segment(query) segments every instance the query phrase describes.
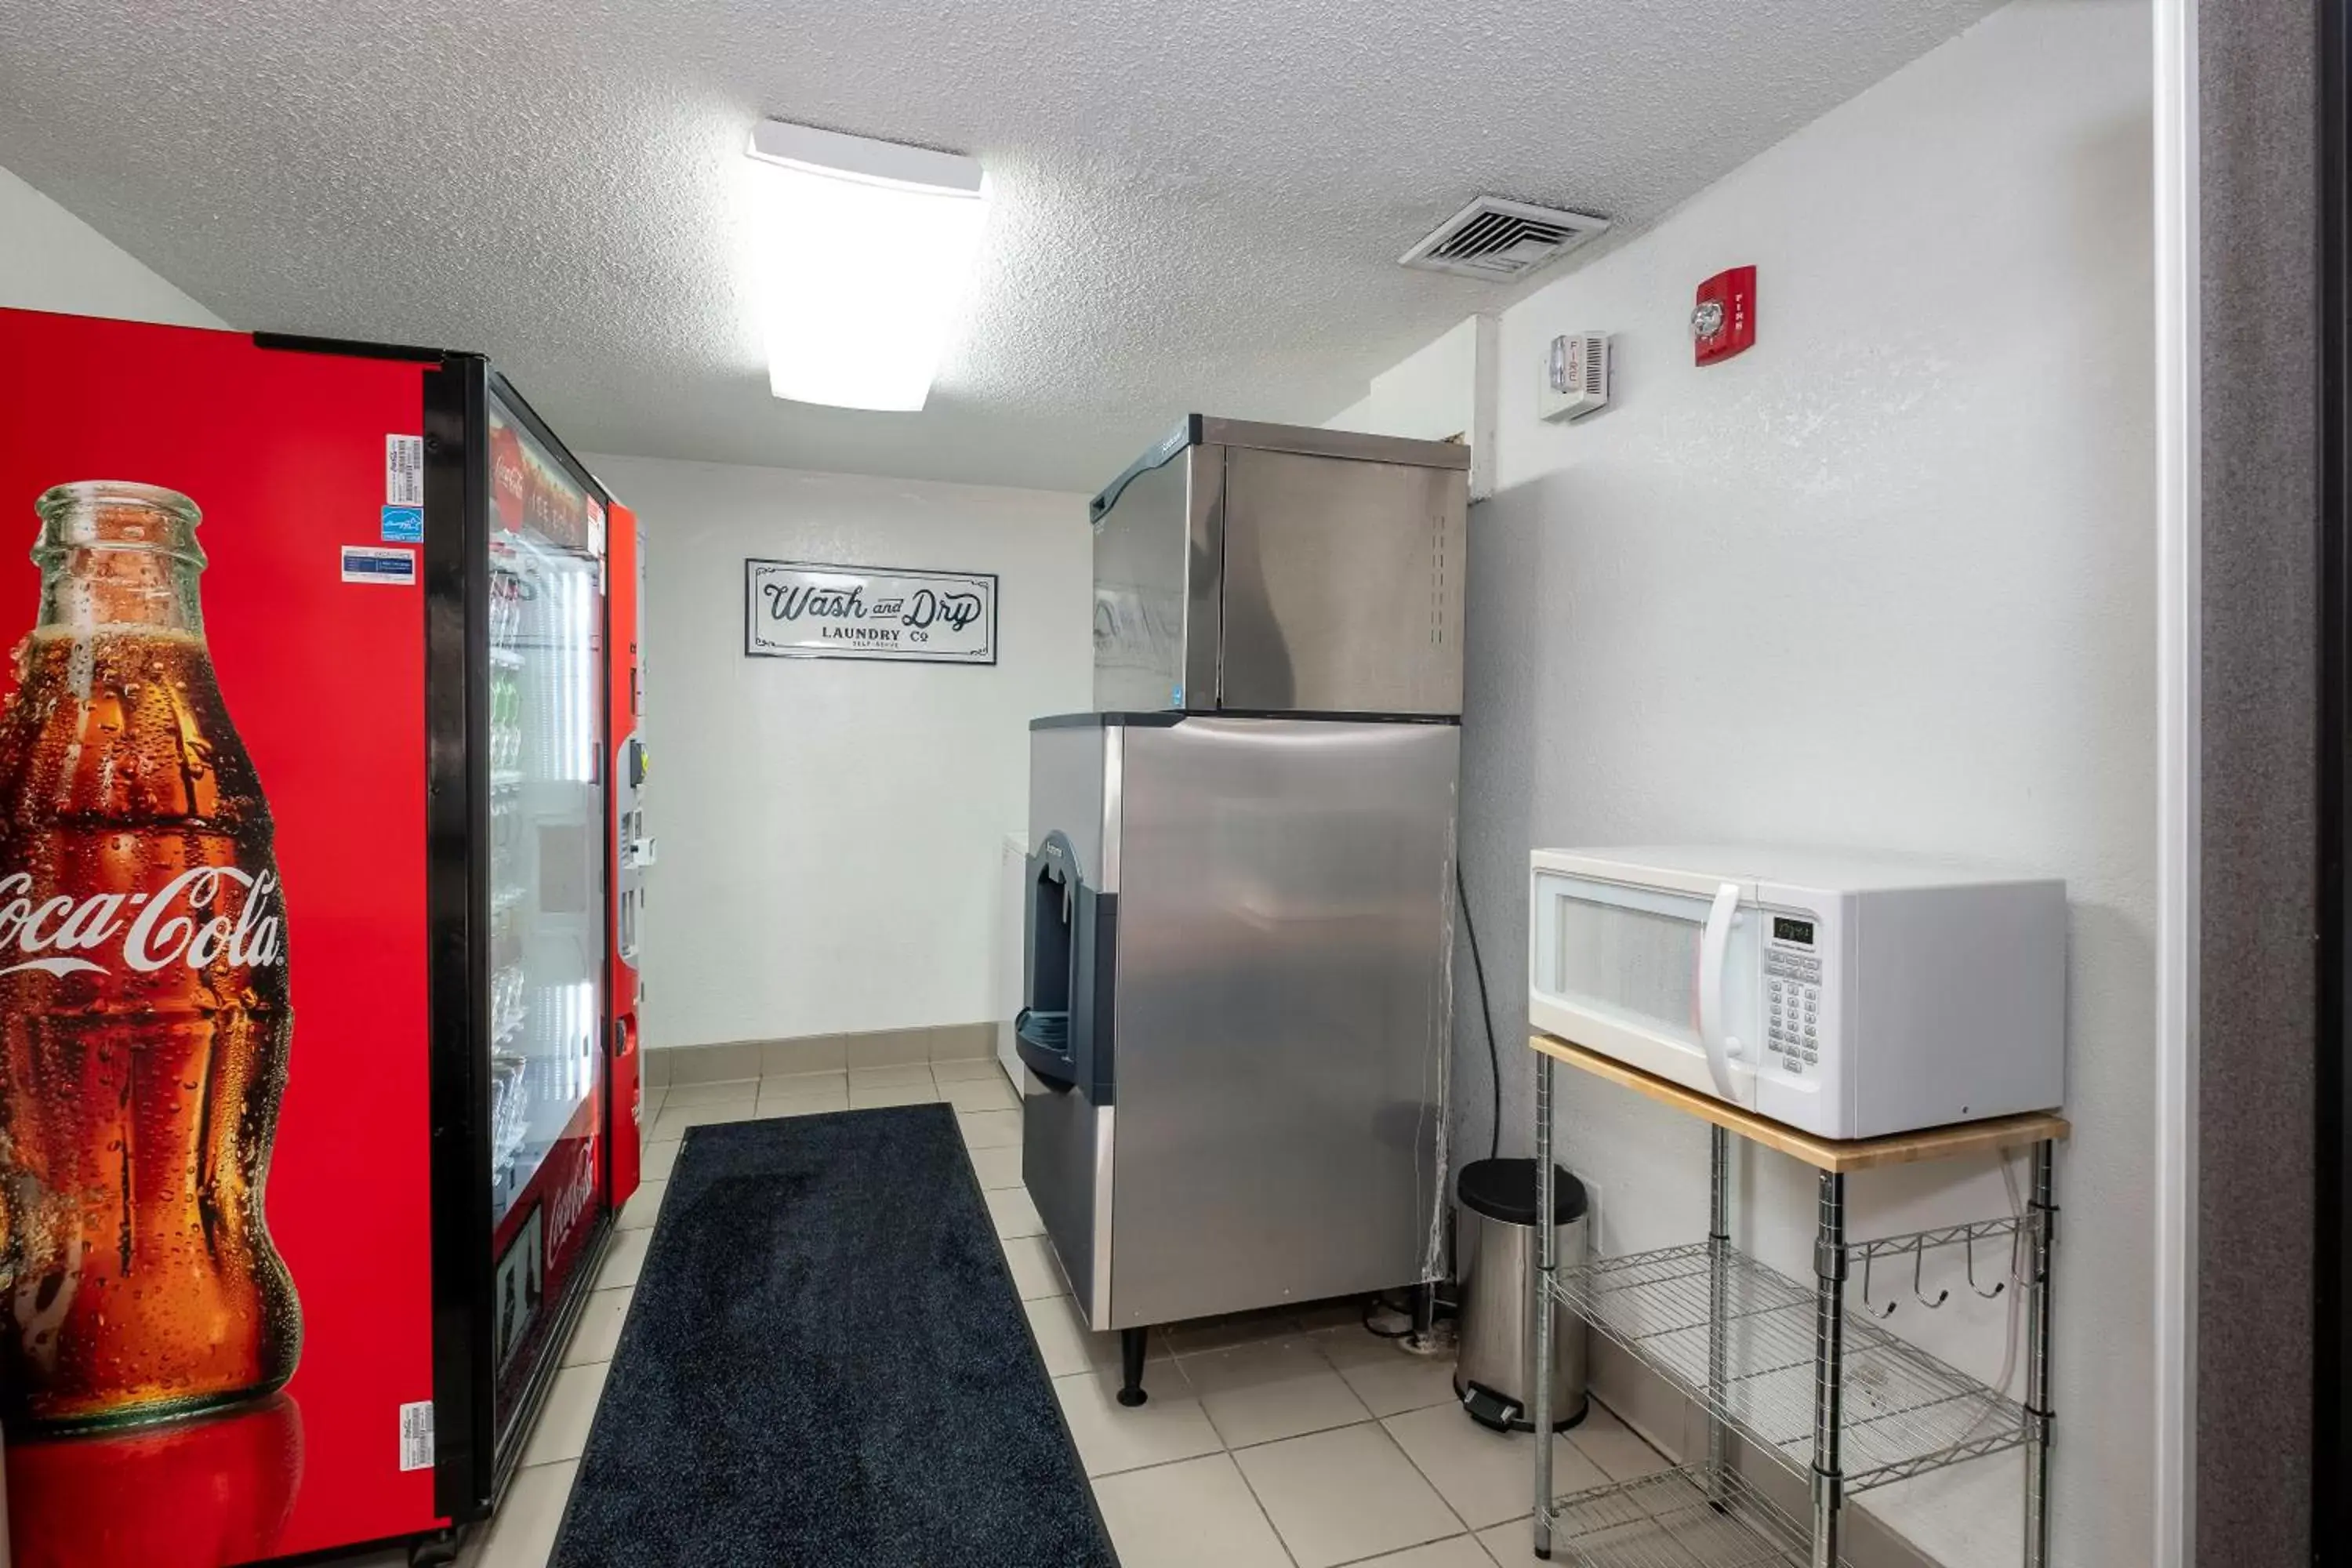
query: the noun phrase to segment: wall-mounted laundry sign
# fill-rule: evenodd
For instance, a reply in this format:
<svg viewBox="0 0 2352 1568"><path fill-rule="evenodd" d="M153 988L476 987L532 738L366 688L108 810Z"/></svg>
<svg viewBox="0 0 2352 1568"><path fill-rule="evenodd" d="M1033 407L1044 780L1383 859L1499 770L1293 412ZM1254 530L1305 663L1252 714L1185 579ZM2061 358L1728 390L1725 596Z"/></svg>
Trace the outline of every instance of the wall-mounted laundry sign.
<svg viewBox="0 0 2352 1568"><path fill-rule="evenodd" d="M746 559L746 655L995 665L997 576L992 574L882 568Z"/></svg>

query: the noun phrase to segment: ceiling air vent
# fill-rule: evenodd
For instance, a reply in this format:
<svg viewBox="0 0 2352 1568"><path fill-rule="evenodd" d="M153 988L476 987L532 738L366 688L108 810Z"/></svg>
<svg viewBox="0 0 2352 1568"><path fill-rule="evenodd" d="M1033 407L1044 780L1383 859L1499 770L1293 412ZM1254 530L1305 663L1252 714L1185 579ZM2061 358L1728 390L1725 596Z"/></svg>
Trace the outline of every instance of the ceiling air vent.
<svg viewBox="0 0 2352 1568"><path fill-rule="evenodd" d="M1491 196L1477 197L1400 258L1402 266L1496 281L1510 281L1525 277L1609 227L1608 219Z"/></svg>

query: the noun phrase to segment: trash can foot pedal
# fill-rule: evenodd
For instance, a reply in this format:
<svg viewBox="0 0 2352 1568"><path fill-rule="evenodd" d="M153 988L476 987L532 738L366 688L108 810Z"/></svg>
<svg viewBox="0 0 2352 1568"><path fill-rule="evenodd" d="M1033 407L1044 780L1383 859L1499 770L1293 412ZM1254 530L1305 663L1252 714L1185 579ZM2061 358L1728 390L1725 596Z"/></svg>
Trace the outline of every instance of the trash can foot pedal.
<svg viewBox="0 0 2352 1568"><path fill-rule="evenodd" d="M1479 1424L1497 1432L1529 1432L1534 1429L1530 1413L1524 1403L1475 1382L1465 1389L1457 1384L1457 1400L1465 1413ZM1590 1413L1590 1396L1577 1400L1572 1409L1554 1419L1554 1432L1566 1432L1581 1424Z"/></svg>
<svg viewBox="0 0 2352 1568"><path fill-rule="evenodd" d="M1475 1421L1491 1429L1502 1432L1530 1429L1525 1407L1519 1401L1475 1382L1460 1397L1462 1407Z"/></svg>

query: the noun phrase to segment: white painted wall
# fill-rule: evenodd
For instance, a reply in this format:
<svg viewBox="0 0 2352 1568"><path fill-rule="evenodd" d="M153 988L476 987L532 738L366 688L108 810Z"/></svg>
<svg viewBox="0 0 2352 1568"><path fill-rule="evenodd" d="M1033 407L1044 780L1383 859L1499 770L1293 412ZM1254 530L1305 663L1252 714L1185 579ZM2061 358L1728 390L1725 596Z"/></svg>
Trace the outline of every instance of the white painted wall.
<svg viewBox="0 0 2352 1568"><path fill-rule="evenodd" d="M0 169L0 306L214 328L227 324L51 199L5 169Z"/></svg>
<svg viewBox="0 0 2352 1568"><path fill-rule="evenodd" d="M1430 440L1462 439L1474 448L1469 493L1474 500L1485 500L1493 492L1496 388L1497 318L1488 313L1466 318L1436 339L1373 378L1363 397L1321 424L1328 428Z"/></svg>
<svg viewBox="0 0 2352 1568"><path fill-rule="evenodd" d="M1471 434L1475 425L1480 317L1471 317L1372 379L1364 396L1339 414L1323 422L1326 427L1423 439L1441 439Z"/></svg>
<svg viewBox="0 0 2352 1568"><path fill-rule="evenodd" d="M2076 1134L2063 1152L2056 1346L2056 1562L2105 1568L2150 1562L2156 685L2149 17L2144 0L2020 0L1724 178L1656 226L1503 313L1497 496L1471 516L1463 850L1505 1055L1507 1142L1529 1142L1524 994L1526 853L1530 846L1729 840L1828 843L1969 854L2065 876L2072 899L2069 1106ZM1565 1160L1601 1184L1598 1246L1612 1253L1698 1238L1706 1215L1704 1131L1618 1090L1563 1071ZM2011 1455L1862 1498L1946 1563L2016 1562L2020 1466ZM1857 1237L2007 1209L1989 1163L1853 1178L1849 1199ZM1743 1241L1788 1271L1808 1276L1813 1182L1792 1161L1750 1150L1738 1169ZM1577 426L1543 425L1533 413L1536 366L1550 336L1573 328L1616 331L1617 403ZM1685 322L1696 281L1743 261L1759 265L1759 346L1740 360L1694 369ZM2000 1366L2006 1306L1976 1301L1953 1277L1954 1300L1935 1314L1906 1304L1888 1325L1990 1379ZM1457 1016L1465 1103L1487 1070L1474 1006ZM1909 1293L1908 1268L1874 1280L1880 1301ZM1485 1105L1461 1112L1483 1145Z"/></svg>
<svg viewBox="0 0 2352 1568"><path fill-rule="evenodd" d="M1028 720L1091 704L1091 549L1084 496L617 457L589 458L590 466L639 513L646 554L648 818L659 846L646 910L646 1044L657 1047L991 1020L997 1011L991 968L1001 842L1026 826ZM998 573L1000 661L994 668L747 658L742 651L743 563L747 556Z"/></svg>

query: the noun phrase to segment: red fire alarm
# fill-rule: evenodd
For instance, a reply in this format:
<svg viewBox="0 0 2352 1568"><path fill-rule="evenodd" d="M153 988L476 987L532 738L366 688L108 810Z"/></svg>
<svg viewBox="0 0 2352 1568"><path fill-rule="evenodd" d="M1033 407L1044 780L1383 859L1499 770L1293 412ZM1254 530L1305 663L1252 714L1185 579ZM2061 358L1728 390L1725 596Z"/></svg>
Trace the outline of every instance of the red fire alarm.
<svg viewBox="0 0 2352 1568"><path fill-rule="evenodd" d="M1754 344L1756 332L1756 268L1751 265L1728 268L1698 284L1692 319L1696 363L1703 366L1737 355Z"/></svg>

